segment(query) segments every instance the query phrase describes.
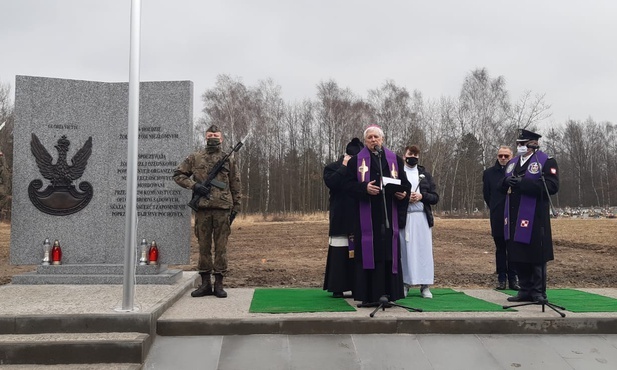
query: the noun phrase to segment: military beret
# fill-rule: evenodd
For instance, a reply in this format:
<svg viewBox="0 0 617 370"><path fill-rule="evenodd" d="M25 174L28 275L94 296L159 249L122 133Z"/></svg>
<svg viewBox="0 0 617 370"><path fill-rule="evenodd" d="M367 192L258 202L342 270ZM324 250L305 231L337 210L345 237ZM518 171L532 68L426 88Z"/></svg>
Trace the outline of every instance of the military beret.
<svg viewBox="0 0 617 370"><path fill-rule="evenodd" d="M221 131L217 125L214 124L210 126L206 131L207 132L221 132Z"/></svg>

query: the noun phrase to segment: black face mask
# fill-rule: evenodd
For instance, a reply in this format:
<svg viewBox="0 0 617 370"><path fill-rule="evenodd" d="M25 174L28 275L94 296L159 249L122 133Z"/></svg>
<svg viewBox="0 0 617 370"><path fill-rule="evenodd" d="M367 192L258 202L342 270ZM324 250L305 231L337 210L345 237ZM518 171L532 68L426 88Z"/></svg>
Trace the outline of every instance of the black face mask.
<svg viewBox="0 0 617 370"><path fill-rule="evenodd" d="M408 165L412 167L417 165L418 163L418 158L414 157L408 157L404 159Z"/></svg>
<svg viewBox="0 0 617 370"><path fill-rule="evenodd" d="M221 143L221 139L219 138L208 138L206 141L206 145L210 147L212 147L219 146Z"/></svg>

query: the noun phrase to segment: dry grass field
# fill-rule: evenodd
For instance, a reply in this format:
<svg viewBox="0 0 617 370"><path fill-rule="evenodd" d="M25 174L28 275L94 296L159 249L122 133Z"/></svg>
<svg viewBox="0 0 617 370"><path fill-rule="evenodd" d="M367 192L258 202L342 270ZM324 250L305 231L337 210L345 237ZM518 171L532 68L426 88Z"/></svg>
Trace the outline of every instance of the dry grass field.
<svg viewBox="0 0 617 370"><path fill-rule="evenodd" d="M264 219L260 216L240 216L233 225L228 250L230 272L225 284L231 287L280 286L291 287L318 287L322 285L328 245L327 236L328 225L326 213L310 216L287 216L283 218L271 217ZM556 259L548 264L548 283L550 287L617 287L617 219L554 219L552 223ZM436 286L443 287L492 288L495 282L494 247L487 219L438 219L433 230ZM10 224L2 223L0 227L0 284L8 284L14 274L35 270L33 266L13 266L9 264ZM191 247L191 264L178 266L186 271L194 269L198 254L196 240L193 236Z"/></svg>

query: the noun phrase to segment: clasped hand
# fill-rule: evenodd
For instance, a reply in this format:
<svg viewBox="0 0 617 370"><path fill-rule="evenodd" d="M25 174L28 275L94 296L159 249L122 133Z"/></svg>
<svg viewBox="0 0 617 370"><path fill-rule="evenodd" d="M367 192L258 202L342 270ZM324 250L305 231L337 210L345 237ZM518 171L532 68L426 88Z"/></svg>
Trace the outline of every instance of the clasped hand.
<svg viewBox="0 0 617 370"><path fill-rule="evenodd" d="M509 177L506 179L506 183L511 187L517 187L519 186L522 179L521 177L517 177L511 176L513 177Z"/></svg>

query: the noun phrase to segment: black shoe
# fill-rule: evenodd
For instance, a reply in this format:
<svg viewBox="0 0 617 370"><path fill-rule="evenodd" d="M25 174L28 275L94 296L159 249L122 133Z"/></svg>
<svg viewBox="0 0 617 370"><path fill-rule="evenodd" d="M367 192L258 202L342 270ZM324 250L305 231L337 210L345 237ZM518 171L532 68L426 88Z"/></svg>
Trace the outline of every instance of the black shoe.
<svg viewBox="0 0 617 370"><path fill-rule="evenodd" d="M333 298L343 298L344 296L345 295L341 292L333 292L332 295Z"/></svg>
<svg viewBox="0 0 617 370"><path fill-rule="evenodd" d="M517 294L519 295L509 297L508 296L507 301L512 302L534 302L534 301L530 295L526 295Z"/></svg>
<svg viewBox="0 0 617 370"><path fill-rule="evenodd" d="M517 276L514 276L516 277L510 279L509 282L509 288L513 290L519 291L520 289L519 281Z"/></svg>
<svg viewBox="0 0 617 370"><path fill-rule="evenodd" d="M225 298L227 297L227 293L223 288L223 278L222 274L215 274L214 295L218 298Z"/></svg>
<svg viewBox="0 0 617 370"><path fill-rule="evenodd" d="M496 288L498 290L505 290L506 288L506 282L505 280L503 281L498 281L498 284Z"/></svg>
<svg viewBox="0 0 617 370"><path fill-rule="evenodd" d="M212 288L211 282L208 281L200 286L195 291L191 292L191 296L194 297L201 297L205 296L212 295L214 294Z"/></svg>
<svg viewBox="0 0 617 370"><path fill-rule="evenodd" d="M200 273L202 280L202 284L194 291L191 294L192 297L201 297L215 294L213 292L210 275L209 273Z"/></svg>

